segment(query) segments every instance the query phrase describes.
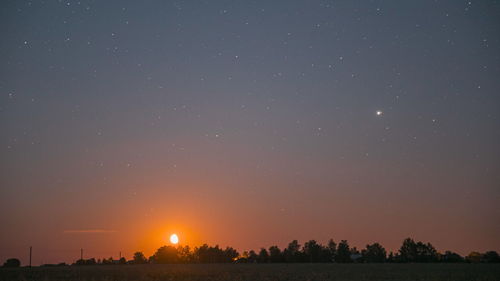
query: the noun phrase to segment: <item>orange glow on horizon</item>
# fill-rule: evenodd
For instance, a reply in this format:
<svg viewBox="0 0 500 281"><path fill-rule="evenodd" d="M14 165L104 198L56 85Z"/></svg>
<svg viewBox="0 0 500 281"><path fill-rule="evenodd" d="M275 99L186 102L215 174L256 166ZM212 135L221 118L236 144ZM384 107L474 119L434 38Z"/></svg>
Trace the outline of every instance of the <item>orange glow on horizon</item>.
<svg viewBox="0 0 500 281"><path fill-rule="evenodd" d="M155 222L153 221L138 228L141 229L146 229L146 231L137 231L136 234L139 239L133 247L133 251L142 251L145 255L149 256L154 254L156 250L163 246L167 245L178 246L176 245L188 246L194 248L208 242L205 240L211 237L210 231L207 232L206 227L200 224L194 219L191 217L185 216L180 218L175 218L175 221L183 221L183 224L174 222L170 222L162 227L157 227L157 225L166 220L172 220L172 217L168 218L163 218ZM170 239L173 234L176 234L179 242L175 245ZM203 239L199 234L204 232ZM190 227L185 226L189 223Z"/></svg>

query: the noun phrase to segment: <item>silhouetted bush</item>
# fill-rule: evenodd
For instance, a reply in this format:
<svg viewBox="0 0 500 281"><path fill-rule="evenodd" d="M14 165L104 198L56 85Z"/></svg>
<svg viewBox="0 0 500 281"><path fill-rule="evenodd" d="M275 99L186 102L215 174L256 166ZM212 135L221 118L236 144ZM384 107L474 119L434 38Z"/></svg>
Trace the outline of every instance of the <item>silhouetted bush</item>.
<svg viewBox="0 0 500 281"><path fill-rule="evenodd" d="M93 258L89 259L80 259L75 262L74 265L80 266L85 265L96 265L97 263L95 259Z"/></svg>
<svg viewBox="0 0 500 281"><path fill-rule="evenodd" d="M440 255L440 261L443 262L451 263L464 262L465 260L463 257L456 253L450 251L446 251L444 254Z"/></svg>
<svg viewBox="0 0 500 281"><path fill-rule="evenodd" d="M8 259L4 262L3 267L13 268L18 267L20 267L21 263L19 259L15 258L12 258Z"/></svg>
<svg viewBox="0 0 500 281"><path fill-rule="evenodd" d="M58 267L67 266L69 265L63 262L62 263L54 264L42 264L41 267Z"/></svg>

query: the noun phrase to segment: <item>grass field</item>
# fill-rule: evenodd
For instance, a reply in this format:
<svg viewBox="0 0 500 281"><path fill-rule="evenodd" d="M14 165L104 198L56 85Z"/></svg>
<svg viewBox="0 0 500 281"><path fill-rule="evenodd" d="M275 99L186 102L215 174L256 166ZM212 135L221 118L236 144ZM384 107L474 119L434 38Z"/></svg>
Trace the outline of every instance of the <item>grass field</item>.
<svg viewBox="0 0 500 281"><path fill-rule="evenodd" d="M105 281L120 281L139 280L143 281L164 280L201 280L205 281L246 280L250 281L271 280L342 280L351 281L366 280L421 280L436 281L440 280L455 281L485 281L500 280L500 264L199 264L183 265L136 265L114 266L87 266L77 267L73 266L37 268L0 269L0 281L31 280L50 281L54 280Z"/></svg>

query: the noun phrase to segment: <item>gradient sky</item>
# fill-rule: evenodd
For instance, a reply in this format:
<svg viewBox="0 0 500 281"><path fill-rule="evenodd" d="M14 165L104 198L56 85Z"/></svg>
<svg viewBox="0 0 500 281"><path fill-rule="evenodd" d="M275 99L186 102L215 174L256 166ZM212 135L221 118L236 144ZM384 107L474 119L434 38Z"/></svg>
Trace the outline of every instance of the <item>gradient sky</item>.
<svg viewBox="0 0 500 281"><path fill-rule="evenodd" d="M86 257L118 257L119 250L128 258L138 249L150 255L176 231L182 243L194 246L205 243L235 246L239 251L314 239L324 243L330 238L347 240L359 248L376 241L395 251L406 237L432 242L440 251L453 250L465 255L471 251L500 250L500 3L496 1L203 1L2 1L0 5L0 195L0 260L16 256L26 263L29 245L34 247L34 264L76 260L83 246Z"/></svg>

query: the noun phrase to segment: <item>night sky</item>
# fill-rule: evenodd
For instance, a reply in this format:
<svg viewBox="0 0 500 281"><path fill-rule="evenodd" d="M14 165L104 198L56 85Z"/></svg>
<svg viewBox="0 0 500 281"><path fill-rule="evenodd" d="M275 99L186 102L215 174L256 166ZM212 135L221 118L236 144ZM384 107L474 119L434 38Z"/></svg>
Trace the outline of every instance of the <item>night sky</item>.
<svg viewBox="0 0 500 281"><path fill-rule="evenodd" d="M362 249L367 243L380 242L389 250L396 250L406 236L433 243L439 251L452 250L466 255L471 251L500 250L500 3L496 1L205 1L2 1L0 5L0 221L0 260L15 256L27 263L29 245L34 247L34 264L63 261L74 262L84 247L86 257L118 257L119 250L129 259L134 251L144 251L147 256L167 242L169 233L179 233L180 243L194 246L205 243L233 246L241 251L274 245L282 247L294 239L320 241L348 239L351 245Z"/></svg>

